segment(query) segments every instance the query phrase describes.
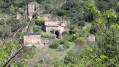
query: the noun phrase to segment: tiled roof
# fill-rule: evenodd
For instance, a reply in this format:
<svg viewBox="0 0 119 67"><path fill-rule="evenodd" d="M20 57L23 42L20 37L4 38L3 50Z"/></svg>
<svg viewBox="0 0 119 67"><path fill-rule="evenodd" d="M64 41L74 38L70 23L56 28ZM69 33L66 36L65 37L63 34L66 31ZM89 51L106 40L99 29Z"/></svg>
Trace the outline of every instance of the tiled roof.
<svg viewBox="0 0 119 67"><path fill-rule="evenodd" d="M58 27L60 25L45 25L48 27Z"/></svg>
<svg viewBox="0 0 119 67"><path fill-rule="evenodd" d="M40 33L24 33L24 35L40 35Z"/></svg>
<svg viewBox="0 0 119 67"><path fill-rule="evenodd" d="M52 21L48 21L48 23L46 20L45 25L57 25L57 22Z"/></svg>

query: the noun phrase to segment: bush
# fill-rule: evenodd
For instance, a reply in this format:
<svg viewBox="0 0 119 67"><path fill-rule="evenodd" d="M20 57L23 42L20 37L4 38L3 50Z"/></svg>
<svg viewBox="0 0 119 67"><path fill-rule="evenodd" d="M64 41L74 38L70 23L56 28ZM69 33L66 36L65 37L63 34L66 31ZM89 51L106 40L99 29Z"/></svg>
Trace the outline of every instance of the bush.
<svg viewBox="0 0 119 67"><path fill-rule="evenodd" d="M69 34L68 32L64 31L62 34L62 35Z"/></svg>
<svg viewBox="0 0 119 67"><path fill-rule="evenodd" d="M23 37L23 32L20 32L17 34L17 38Z"/></svg>
<svg viewBox="0 0 119 67"><path fill-rule="evenodd" d="M56 37L56 35L52 34L48 34L45 32L41 32L41 37L44 38L48 38L55 39Z"/></svg>
<svg viewBox="0 0 119 67"><path fill-rule="evenodd" d="M50 33L49 38L54 39L56 38L56 35L55 34L51 34Z"/></svg>
<svg viewBox="0 0 119 67"><path fill-rule="evenodd" d="M64 44L63 47L68 49L69 47L70 49L70 46L68 42Z"/></svg>
<svg viewBox="0 0 119 67"><path fill-rule="evenodd" d="M96 26L92 26L90 30L91 35L92 34L95 34L97 31L97 27Z"/></svg>
<svg viewBox="0 0 119 67"><path fill-rule="evenodd" d="M61 44L57 49L57 51L63 51L61 52L65 51L65 50Z"/></svg>
<svg viewBox="0 0 119 67"><path fill-rule="evenodd" d="M13 32L17 31L20 27L22 25L18 24L20 25L16 25L14 24L11 29L12 33Z"/></svg>
<svg viewBox="0 0 119 67"><path fill-rule="evenodd" d="M48 46L53 49L57 49L59 46L59 40L55 40Z"/></svg>
<svg viewBox="0 0 119 67"><path fill-rule="evenodd" d="M89 25L88 25L84 27L83 26L83 30L87 33L89 33L91 28L91 24Z"/></svg>
<svg viewBox="0 0 119 67"><path fill-rule="evenodd" d="M24 12L24 10L23 9L19 9L19 13L22 15Z"/></svg>
<svg viewBox="0 0 119 67"><path fill-rule="evenodd" d="M74 25L69 25L70 30L72 30L76 27Z"/></svg>
<svg viewBox="0 0 119 67"><path fill-rule="evenodd" d="M33 26L33 31L35 32L39 32L38 26L36 25Z"/></svg>
<svg viewBox="0 0 119 67"><path fill-rule="evenodd" d="M3 19L0 21L0 25L6 24L5 23L5 21Z"/></svg>
<svg viewBox="0 0 119 67"><path fill-rule="evenodd" d="M69 12L66 10L63 11L65 16L69 16Z"/></svg>
<svg viewBox="0 0 119 67"><path fill-rule="evenodd" d="M77 34L72 34L71 36L72 40L71 38L72 41L76 40L79 36L78 32Z"/></svg>
<svg viewBox="0 0 119 67"><path fill-rule="evenodd" d="M72 41L72 39L70 35L66 34L63 35L63 39L64 39L68 41Z"/></svg>
<svg viewBox="0 0 119 67"><path fill-rule="evenodd" d="M78 31L78 28L75 28L71 31L74 33L78 33L79 29Z"/></svg>
<svg viewBox="0 0 119 67"><path fill-rule="evenodd" d="M79 21L78 26L84 26L85 24L85 22L83 21Z"/></svg>
<svg viewBox="0 0 119 67"><path fill-rule="evenodd" d="M2 37L3 33L4 32L0 31L0 37Z"/></svg>
<svg viewBox="0 0 119 67"><path fill-rule="evenodd" d="M46 20L42 17L38 18L37 18L35 23L38 25L43 25L45 21Z"/></svg>
<svg viewBox="0 0 119 67"><path fill-rule="evenodd" d="M41 37L45 38L49 38L49 35L45 32L41 32Z"/></svg>
<svg viewBox="0 0 119 67"><path fill-rule="evenodd" d="M79 40L83 43L87 42L86 41L84 37L80 37L75 40Z"/></svg>
<svg viewBox="0 0 119 67"><path fill-rule="evenodd" d="M60 39L59 42L60 46L61 44L65 44L67 41L68 40Z"/></svg>

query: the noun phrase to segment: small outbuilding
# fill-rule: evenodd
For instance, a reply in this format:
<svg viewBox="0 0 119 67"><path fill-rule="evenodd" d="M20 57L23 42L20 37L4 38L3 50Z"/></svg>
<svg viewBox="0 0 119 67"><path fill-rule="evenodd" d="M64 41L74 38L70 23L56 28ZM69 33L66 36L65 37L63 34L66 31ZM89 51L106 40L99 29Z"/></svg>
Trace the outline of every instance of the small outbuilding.
<svg viewBox="0 0 119 67"><path fill-rule="evenodd" d="M41 44L41 37L40 33L25 33L24 36L24 45L26 46L39 45Z"/></svg>

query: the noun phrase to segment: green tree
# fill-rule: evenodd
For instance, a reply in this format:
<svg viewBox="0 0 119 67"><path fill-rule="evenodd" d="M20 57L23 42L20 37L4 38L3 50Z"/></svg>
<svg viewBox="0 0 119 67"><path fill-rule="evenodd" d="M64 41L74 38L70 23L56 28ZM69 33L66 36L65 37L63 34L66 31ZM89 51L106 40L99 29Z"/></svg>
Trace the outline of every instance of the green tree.
<svg viewBox="0 0 119 67"><path fill-rule="evenodd" d="M15 12L15 8L12 4L11 6L10 11L13 15Z"/></svg>
<svg viewBox="0 0 119 67"><path fill-rule="evenodd" d="M39 32L38 26L36 25L33 26L33 31L35 32Z"/></svg>
<svg viewBox="0 0 119 67"><path fill-rule="evenodd" d="M45 19L42 17L36 19L36 24L39 25L44 25Z"/></svg>

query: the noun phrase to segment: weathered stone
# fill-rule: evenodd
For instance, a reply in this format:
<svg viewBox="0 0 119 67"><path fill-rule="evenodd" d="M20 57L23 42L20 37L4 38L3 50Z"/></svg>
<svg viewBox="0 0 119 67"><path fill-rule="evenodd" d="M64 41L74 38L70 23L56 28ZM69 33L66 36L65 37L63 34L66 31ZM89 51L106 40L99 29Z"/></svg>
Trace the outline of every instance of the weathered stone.
<svg viewBox="0 0 119 67"><path fill-rule="evenodd" d="M30 19L31 21L32 19L33 14L34 14L39 12L39 4L36 2L32 2L28 4L27 7L26 13L27 15Z"/></svg>
<svg viewBox="0 0 119 67"><path fill-rule="evenodd" d="M24 36L24 45L26 46L39 45L41 44L41 37L40 33L25 33Z"/></svg>
<svg viewBox="0 0 119 67"><path fill-rule="evenodd" d="M56 36L56 38L61 38L62 33L66 30L67 30L68 26L68 25L70 22L60 17L55 18L55 20L53 20L51 15L49 14L47 14L44 16L45 20L46 32L49 34L55 34Z"/></svg>
<svg viewBox="0 0 119 67"><path fill-rule="evenodd" d="M92 34L88 36L88 41L93 42L95 42L95 35Z"/></svg>

